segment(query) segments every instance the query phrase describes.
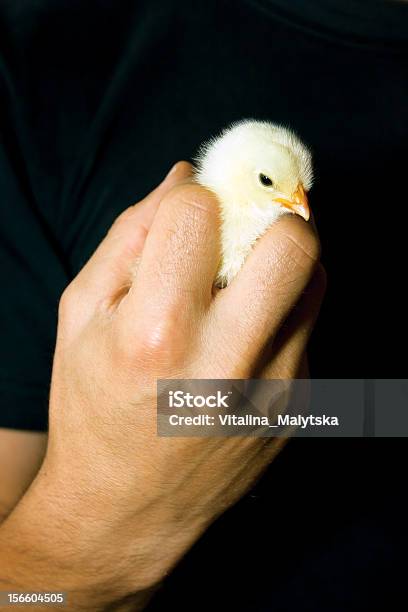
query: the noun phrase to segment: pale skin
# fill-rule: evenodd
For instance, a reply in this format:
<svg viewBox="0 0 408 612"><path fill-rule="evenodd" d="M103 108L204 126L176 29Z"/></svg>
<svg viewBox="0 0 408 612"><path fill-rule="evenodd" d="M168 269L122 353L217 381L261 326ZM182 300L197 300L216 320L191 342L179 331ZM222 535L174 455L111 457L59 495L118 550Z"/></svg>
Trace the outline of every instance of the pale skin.
<svg viewBox="0 0 408 612"><path fill-rule="evenodd" d="M291 215L283 218L264 235L231 285L215 294L212 287L219 260L218 205L214 196L191 181L191 165L180 161L160 186L135 207L130 207L119 217L96 252L67 289L61 300L51 389L49 440L45 435L3 430L0 434L0 509L5 519L0 527L0 590L61 590L71 594L67 610L142 609L160 582L213 521L245 493L282 448L283 439L237 438L163 438L156 436L156 378L292 378L305 375L305 349L323 297L326 278L319 262L319 242L311 224Z"/></svg>

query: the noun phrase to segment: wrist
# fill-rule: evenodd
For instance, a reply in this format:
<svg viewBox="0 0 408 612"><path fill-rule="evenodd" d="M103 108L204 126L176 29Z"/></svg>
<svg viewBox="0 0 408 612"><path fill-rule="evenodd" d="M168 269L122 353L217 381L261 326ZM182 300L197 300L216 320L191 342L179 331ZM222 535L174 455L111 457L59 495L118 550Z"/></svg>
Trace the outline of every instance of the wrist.
<svg viewBox="0 0 408 612"><path fill-rule="evenodd" d="M127 597L134 594L154 591L181 558L200 536L209 524L203 520L203 512L191 513L182 517L165 493L147 504L146 496L135 493L135 482L129 478L129 482L109 465L103 473L111 475L101 482L93 472L78 468L71 470L76 461L70 460L70 469L60 468L62 461L55 462L46 458L36 481L37 490L32 493L41 499L48 498L48 513L52 514L59 530L63 530L69 543L70 557L75 558L77 571L83 588L94 588L99 585L91 581L97 576L100 585L116 598ZM61 564L66 557L63 550Z"/></svg>
<svg viewBox="0 0 408 612"><path fill-rule="evenodd" d="M126 610L128 601L135 610L143 608L156 586L153 582L137 581L138 567L136 561L132 568L125 558L120 558L119 546L111 546L114 539L109 527L109 521L96 520L91 508L86 509L82 499L67 488L62 488L58 480L54 480L46 469L41 469L30 488L13 511L0 526L0 589L56 591L66 592L68 597L68 610L104 610L108 605L115 609Z"/></svg>

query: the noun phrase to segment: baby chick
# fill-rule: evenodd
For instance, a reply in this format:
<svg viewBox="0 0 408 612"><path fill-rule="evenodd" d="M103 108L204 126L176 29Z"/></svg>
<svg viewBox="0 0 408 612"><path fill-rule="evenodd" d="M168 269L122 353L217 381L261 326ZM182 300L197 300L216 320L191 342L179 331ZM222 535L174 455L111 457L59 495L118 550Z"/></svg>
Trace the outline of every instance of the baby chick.
<svg viewBox="0 0 408 612"><path fill-rule="evenodd" d="M216 137L203 144L198 153L196 160L195 180L215 193L219 200L221 208L221 243L222 257L216 280L216 286L223 287L229 284L241 267L256 241L281 215L289 213L301 215L307 222L310 215L306 193L310 188L313 180L311 155L308 149L292 131L284 127L264 121L250 120L243 120L233 124Z"/></svg>

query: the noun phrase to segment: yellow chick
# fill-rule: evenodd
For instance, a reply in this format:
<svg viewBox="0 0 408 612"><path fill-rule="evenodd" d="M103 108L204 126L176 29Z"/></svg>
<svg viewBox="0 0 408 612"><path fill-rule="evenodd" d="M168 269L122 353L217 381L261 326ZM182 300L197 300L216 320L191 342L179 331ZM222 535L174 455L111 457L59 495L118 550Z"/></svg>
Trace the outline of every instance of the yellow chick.
<svg viewBox="0 0 408 612"><path fill-rule="evenodd" d="M220 287L228 285L240 269L257 239L281 216L288 213L301 215L307 222L310 215L306 192L311 188L313 177L312 164L310 151L292 131L282 126L263 121L251 120L242 120L225 129L220 135L203 144L198 153L196 160L195 180L215 193L219 200L221 209L221 246L222 256L215 284Z"/></svg>

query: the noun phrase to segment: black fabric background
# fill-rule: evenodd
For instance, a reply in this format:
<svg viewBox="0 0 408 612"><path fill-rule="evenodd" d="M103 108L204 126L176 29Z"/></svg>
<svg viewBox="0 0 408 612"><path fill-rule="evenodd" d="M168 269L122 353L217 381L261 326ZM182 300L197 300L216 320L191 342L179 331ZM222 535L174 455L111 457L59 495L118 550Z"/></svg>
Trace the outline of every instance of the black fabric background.
<svg viewBox="0 0 408 612"><path fill-rule="evenodd" d="M406 275L408 103L407 64L408 5L380 1L222 0L193 1L39 0L28 2L2 0L0 7L0 250L2 293L0 307L0 426L38 430L46 429L48 391L59 295L96 247L117 214L151 189L177 159L190 159L201 142L235 119L252 116L289 124L309 143L314 153L316 179L310 200L323 243L323 259L329 278L327 297L310 348L311 373L316 377L397 378L406 376ZM402 487L405 471L405 440L295 440L280 456L254 493L221 519L186 558L157 599L156 609L199 610L392 610L391 601L404 590L399 555L406 540L406 509Z"/></svg>

